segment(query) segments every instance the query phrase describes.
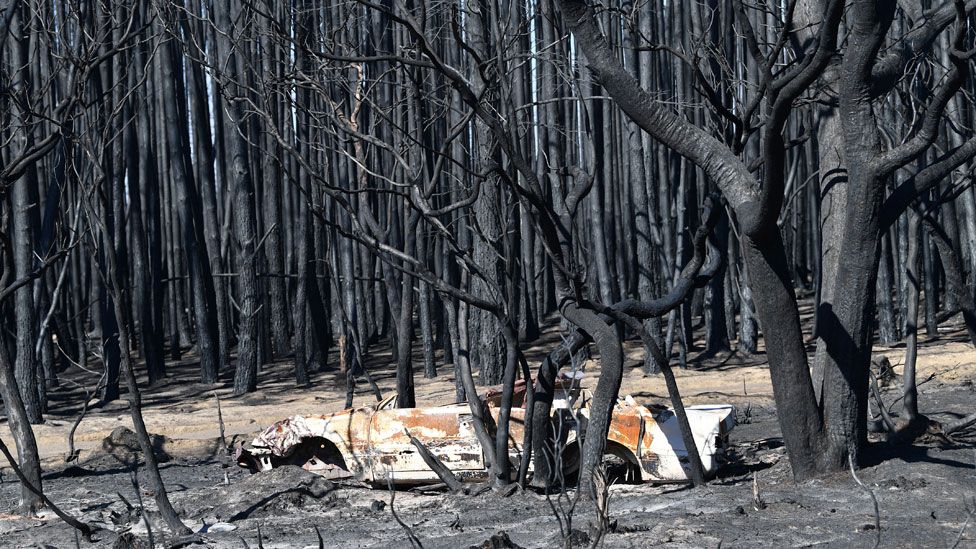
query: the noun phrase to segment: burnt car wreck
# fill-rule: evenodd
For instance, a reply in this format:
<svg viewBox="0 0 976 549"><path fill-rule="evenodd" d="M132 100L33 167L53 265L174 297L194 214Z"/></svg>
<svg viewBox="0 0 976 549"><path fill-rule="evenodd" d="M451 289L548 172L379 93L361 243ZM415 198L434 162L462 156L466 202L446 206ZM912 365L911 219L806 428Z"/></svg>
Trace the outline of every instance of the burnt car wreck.
<svg viewBox="0 0 976 549"><path fill-rule="evenodd" d="M466 403L417 408L395 408L395 394L376 404L324 415L295 415L271 425L248 445L237 448L236 459L239 466L258 472L285 465L296 465L330 479L353 479L373 485L413 485L437 483L440 478L427 464L411 441L414 436L459 479L467 481L488 479L486 463L475 432L471 411ZM675 414L669 408L638 404L629 396L619 400L614 410L608 435L606 456L625 469L624 479L631 482L670 483L689 482L688 452L683 442ZM712 476L723 462L729 434L735 424L735 409L730 405L686 406L686 411L705 474ZM580 430L584 435L589 414L587 394L578 392L554 402L552 417L554 431L558 433L559 467L566 478L572 478L578 470ZM523 457L524 408L512 407L509 457L516 466ZM498 419L498 400L489 393L482 398L492 418Z"/></svg>

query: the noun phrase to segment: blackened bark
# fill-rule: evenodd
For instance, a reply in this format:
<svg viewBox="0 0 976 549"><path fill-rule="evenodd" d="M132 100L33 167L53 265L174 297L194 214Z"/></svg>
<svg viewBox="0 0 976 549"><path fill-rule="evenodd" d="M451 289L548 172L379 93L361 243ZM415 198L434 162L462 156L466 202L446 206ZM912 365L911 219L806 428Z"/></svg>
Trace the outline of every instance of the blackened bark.
<svg viewBox="0 0 976 549"><path fill-rule="evenodd" d="M422 281L418 281L418 321L420 325L424 365L424 377L429 379L437 376L434 352L434 324L432 316L432 298L429 285ZM420 222L417 226L417 255L422 261L426 261L428 256L428 239L423 230L424 224Z"/></svg>
<svg viewBox="0 0 976 549"><path fill-rule="evenodd" d="M729 320L726 314L725 294L727 290L726 285L726 269L724 265L710 281L706 292L706 344L704 356L713 356L719 353L727 352L731 349L727 324ZM727 249L730 229L728 220L723 216L715 230L717 245L722 249Z"/></svg>
<svg viewBox="0 0 976 549"><path fill-rule="evenodd" d="M937 319L940 300L940 295L938 287L939 278L933 246L927 233L922 233L920 238L922 239L921 246L924 277L923 275L925 294L925 321L926 333L929 337L938 335L938 323Z"/></svg>
<svg viewBox="0 0 976 549"><path fill-rule="evenodd" d="M30 419L18 390L17 382L4 338L0 338L0 395L3 399L7 421L15 442L20 467L28 481L38 488L42 488L41 470L38 450L33 431L30 425ZM29 513L40 509L42 502L40 497L25 486L22 486L20 500L18 505L23 513Z"/></svg>
<svg viewBox="0 0 976 549"><path fill-rule="evenodd" d="M878 328L880 344L891 345L898 339L897 335L894 305L892 298L892 279L893 261L891 252L890 239L888 235L882 235L881 240L882 248L877 286L878 304Z"/></svg>
<svg viewBox="0 0 976 549"><path fill-rule="evenodd" d="M287 294L283 254L284 236L281 198L284 190L282 184L282 150L268 131L265 140L266 151L262 156L265 176L263 190L261 211L264 217L264 225L268 235L263 248L269 276L264 282L267 292L266 302L271 333L272 350L275 357L282 357L288 354L290 350L288 316L289 306ZM272 59L270 71L281 71L281 59ZM274 114L274 132L282 125L277 109Z"/></svg>
<svg viewBox="0 0 976 549"><path fill-rule="evenodd" d="M104 282L99 282L98 299L100 327L99 331L101 336L100 356L105 375L105 382L100 397L101 404L109 403L118 399L120 395L120 367L119 324L110 293ZM99 268L104 271L107 267L105 252L100 248L98 254ZM99 214L106 219L106 223L111 227L113 217L107 211L103 211Z"/></svg>
<svg viewBox="0 0 976 549"><path fill-rule="evenodd" d="M412 354L414 300L413 277L403 274L402 281L399 316L397 320L397 364L396 375L397 397L397 406L401 408L412 408L416 406L416 401L414 391L414 376ZM413 227L407 227L408 231L416 231L416 222ZM409 252L413 251L408 248Z"/></svg>
<svg viewBox="0 0 976 549"><path fill-rule="evenodd" d="M506 360L502 384L502 392L499 409L495 441L495 453L493 473L495 488L501 488L510 483L512 475L511 461L509 456L510 444L510 426L515 377L518 366L518 342L516 333L513 327L503 319L499 319L506 343ZM530 456L523 456L523 460L528 460ZM602 458L602 447L600 451Z"/></svg>
<svg viewBox="0 0 976 549"><path fill-rule="evenodd" d="M35 355L35 346L37 325L32 287L28 284L21 287L13 294L16 320L16 354L13 367L28 421L34 424L42 423L42 404L39 397L38 366ZM34 269L34 247L37 211L37 173L32 164L25 174L17 178L13 183L9 198L12 211L12 227L13 263L15 279L20 279L29 275ZM28 10L26 5L13 14L10 24L10 58L16 66L22 69L19 75L21 82L17 89L18 99L9 103L15 110L13 114L26 129L14 132L14 154L23 154L33 142L30 136L31 116L20 107L30 92L30 76L28 60L29 36L24 20Z"/></svg>
<svg viewBox="0 0 976 549"><path fill-rule="evenodd" d="M218 164L216 157L211 124L211 113L203 67L192 55L186 58L185 86L188 96L194 139L195 163L207 251L212 273L222 272L221 232L215 175L215 169L228 166L226 154L221 155ZM219 345L219 369L223 369L228 363L232 340L230 306L228 302L229 279L222 277L214 277L213 282ZM208 39L197 18L178 14L177 17L187 36L192 36L202 44ZM200 13L199 0L191 0L188 6L192 13ZM215 112L213 118L219 124L225 118L222 112ZM216 58L215 45L210 41L210 54ZM226 175L222 173L221 182L226 185ZM181 5L187 0L178 0ZM212 17L211 13L204 17Z"/></svg>
<svg viewBox="0 0 976 549"><path fill-rule="evenodd" d="M964 323L971 342L976 346L976 305L972 288L972 284L967 285L961 263L948 235L930 215L926 215L923 220L931 241L938 251L945 274L946 281L947 301L950 299L957 304L962 313Z"/></svg>
<svg viewBox="0 0 976 549"><path fill-rule="evenodd" d="M479 235L473 239L474 260L481 270L489 274L490 280L485 282L478 277L471 277L472 292L481 299L491 299L499 297L491 294L498 288L490 288L489 283L504 281L504 272L499 251L495 245L501 241L503 230L500 220L502 199L499 185L495 176L489 175L490 180L482 184L481 192L475 204L475 216ZM470 312L469 327L477 342L470 350L471 366L480 370L479 381L483 384L499 384L502 380L506 358L505 345L497 319L489 312L476 309ZM498 37L491 35L491 11L484 0L479 0L465 5L466 15L463 20L473 48L483 54L491 52ZM476 172L490 174L492 166L497 163L499 154L497 139L483 119L478 118L474 123L474 164ZM482 90L497 83L484 81L477 68L472 67L472 76L475 80L477 89Z"/></svg>
<svg viewBox="0 0 976 549"><path fill-rule="evenodd" d="M215 383L219 372L220 360L219 338L215 296L211 267L206 246L202 209L189 151L186 110L180 98L185 97L181 90L182 75L172 40L167 40L162 45L159 55L161 70L161 80L159 90L162 96L164 132L172 178L178 194L186 200L178 210L184 230L184 242L190 274L197 341L201 367L201 378L204 383Z"/></svg>
<svg viewBox="0 0 976 549"><path fill-rule="evenodd" d="M752 289L752 285L746 263L742 262L739 272L740 304L739 308L740 324L738 347L737 351L752 355L758 351L758 327ZM740 249L737 244L736 249Z"/></svg>
<svg viewBox="0 0 976 549"><path fill-rule="evenodd" d="M128 127L127 140L128 189L129 195L133 269L133 295L139 326L141 349L146 362L149 384L153 385L165 376L163 312L159 232L159 183L156 159L152 142L152 128L149 103L146 99L146 88L136 89L136 98L143 100L133 102L128 109L136 116L137 123ZM144 48L138 47L134 55L136 68L130 75L130 85L132 89L143 78Z"/></svg>
<svg viewBox="0 0 976 549"><path fill-rule="evenodd" d="M131 420L140 446L157 507L168 527L178 535L188 535L191 531L184 525L170 502L166 488L161 478L155 450L143 418L141 395L137 382L131 356L129 327L123 322L118 325L118 331L121 356L122 373L125 379ZM96 217L90 222L100 229L103 241L107 244L105 252L106 269L105 274L110 291L115 317L124 319L123 309L125 301L122 296L126 293L126 285L118 270L118 259L114 251L115 245L109 226L101 219ZM89 217L96 213L93 209L89 209Z"/></svg>
<svg viewBox="0 0 976 549"><path fill-rule="evenodd" d="M770 372L778 413L777 415L789 453L794 474L798 479L812 476L819 468L816 460L821 448L822 425L819 418L798 317L795 313L795 296L792 283L787 274L786 258L781 246L759 244L751 240L743 241L743 253L754 291L753 296L758 316L763 319L761 324L770 364ZM779 240L778 229L766 238ZM793 303L793 310L783 306L784 303Z"/></svg>
<svg viewBox="0 0 976 549"><path fill-rule="evenodd" d="M312 268L309 259L311 251L311 245L309 238L311 219L308 209L304 204L297 204L297 222L293 237L297 267L297 278L295 288L295 301L292 309L295 332L294 343L294 368L297 385L308 385L309 379L309 368L310 358L307 351L311 346L307 339L314 336L309 329L309 308L308 301L309 283L314 284L311 272Z"/></svg>
<svg viewBox="0 0 976 549"><path fill-rule="evenodd" d="M227 176L234 202L233 210L235 255L237 278L239 318L238 335L238 358L234 379L234 395L240 395L257 389L258 351L261 314L261 303L257 277L258 258L254 184L252 179L248 146L249 127L237 97L242 93L239 83L243 77L241 53L232 52L234 35L239 40L244 38L244 29L233 29L232 22L242 22L241 7L232 8L229 0L219 0L215 5L215 15L218 28L218 60L222 71L220 75L221 89L226 104L224 134L226 139L229 164Z"/></svg>
<svg viewBox="0 0 976 549"><path fill-rule="evenodd" d="M582 329L592 338L600 354L600 375L590 408L591 414L582 450L582 459L579 482L581 487L586 490L592 490L592 475L595 467L602 461L612 410L616 400L622 378L623 354L620 340L615 329L607 325L595 312L579 308L574 304L568 304L561 311L568 320Z"/></svg>
<svg viewBox="0 0 976 549"><path fill-rule="evenodd" d="M902 405L906 422L910 423L918 418L918 397L916 381L916 372L918 337L917 332L918 311L919 305L921 265L919 254L921 242L920 219L918 214L910 211L908 224L909 230L909 243L907 260L907 305L905 314L906 353L903 374L903 400Z"/></svg>

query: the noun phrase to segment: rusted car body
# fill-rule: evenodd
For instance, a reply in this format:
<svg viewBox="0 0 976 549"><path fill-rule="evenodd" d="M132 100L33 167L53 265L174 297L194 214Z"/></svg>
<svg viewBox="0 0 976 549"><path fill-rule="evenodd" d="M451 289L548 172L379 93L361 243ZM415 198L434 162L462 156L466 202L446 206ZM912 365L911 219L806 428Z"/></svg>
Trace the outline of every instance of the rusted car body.
<svg viewBox="0 0 976 549"><path fill-rule="evenodd" d="M377 485L435 483L439 480L410 441L410 436L416 437L461 480L480 480L488 477L481 448L476 437L470 409L466 404L404 409L394 408L394 395L377 404L324 415L293 416L274 424L237 452L237 464L256 472L287 464L297 465L331 479L351 478ZM608 436L607 454L622 460L628 469L627 479L638 482L687 482L689 477L686 452L674 414L667 408L643 406L629 397L620 400L615 408ZM736 422L733 406L687 406L688 417L706 474L713 474L719 467L728 435ZM579 429L585 429L589 412L586 397L558 399L554 402L552 419L561 433L557 445L561 450L559 466L567 476L574 474L579 465ZM523 456L524 408L511 408L510 454L515 470ZM492 416L497 420L497 400L486 395L485 401Z"/></svg>

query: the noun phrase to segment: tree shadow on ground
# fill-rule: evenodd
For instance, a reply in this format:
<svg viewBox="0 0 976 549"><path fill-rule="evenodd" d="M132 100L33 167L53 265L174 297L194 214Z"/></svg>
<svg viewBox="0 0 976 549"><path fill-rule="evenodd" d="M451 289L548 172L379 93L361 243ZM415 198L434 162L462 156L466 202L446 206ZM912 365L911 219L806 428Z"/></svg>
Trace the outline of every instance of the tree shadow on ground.
<svg viewBox="0 0 976 549"><path fill-rule="evenodd" d="M933 450L942 451L956 449L974 448L973 444L962 444L937 447L914 444L900 444L884 442L870 445L860 460L860 466L865 467L872 467L880 465L887 461L899 459L909 463L928 463L956 468L973 469L975 465L973 463L930 455Z"/></svg>

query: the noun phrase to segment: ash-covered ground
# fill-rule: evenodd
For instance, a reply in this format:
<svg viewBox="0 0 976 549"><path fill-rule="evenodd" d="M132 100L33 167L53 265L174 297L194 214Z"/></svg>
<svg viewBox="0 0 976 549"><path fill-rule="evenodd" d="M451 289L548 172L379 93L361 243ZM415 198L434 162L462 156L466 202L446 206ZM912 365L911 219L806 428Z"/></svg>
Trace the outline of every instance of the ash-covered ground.
<svg viewBox="0 0 976 549"><path fill-rule="evenodd" d="M409 547L408 530L427 548L488 547L560 547L564 543L557 514L561 515L564 531L571 492L560 498L525 490L505 497L489 491L476 496L384 490L334 484L294 467L253 475L238 468L208 444L197 444L194 450L165 455L168 445L161 439L162 474L177 509L207 547L257 547L266 547L319 547L319 534L324 547ZM731 463L706 488L616 484L610 490L610 530L603 540L604 547L873 547L877 534L871 495L848 474L796 484L792 479L771 405L763 400L747 406L740 402L740 423L732 433ZM976 451L970 437L951 441L931 437L907 447L875 441L870 462L856 474L878 500L881 547L976 547ZM96 450L78 464L47 471L43 482L48 496L74 515L101 528L94 543L78 540L72 530L47 511L39 519L13 516L19 486L11 473L4 474L0 493L0 547L149 547L150 532L156 547L170 547L175 540L163 529L143 476L117 457L119 449ZM920 386L923 410L935 419L950 419L971 408L976 399L973 382L932 380ZM581 499L572 514L571 537L574 546L589 546L595 535L596 513L593 504ZM117 446L125 448L125 436L117 436Z"/></svg>

